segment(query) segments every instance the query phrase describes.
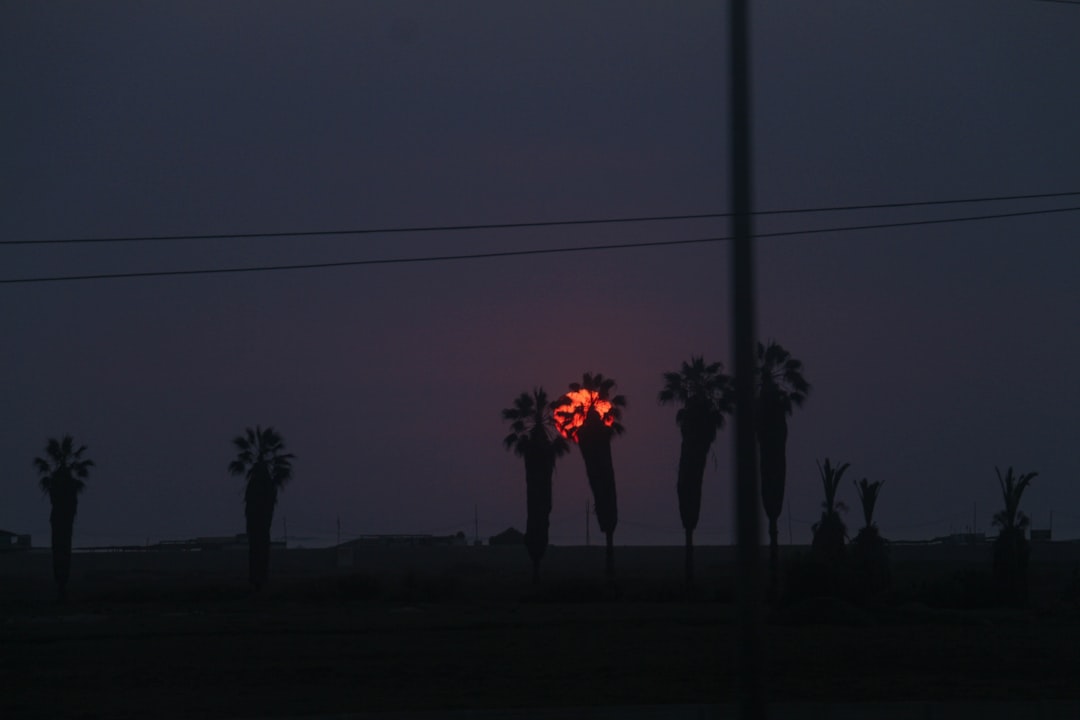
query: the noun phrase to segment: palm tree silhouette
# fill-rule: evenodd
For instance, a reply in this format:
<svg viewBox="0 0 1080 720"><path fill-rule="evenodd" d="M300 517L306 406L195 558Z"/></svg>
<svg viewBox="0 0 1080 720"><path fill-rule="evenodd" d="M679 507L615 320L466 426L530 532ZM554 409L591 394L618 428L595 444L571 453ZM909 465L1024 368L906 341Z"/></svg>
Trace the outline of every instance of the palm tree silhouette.
<svg viewBox="0 0 1080 720"><path fill-rule="evenodd" d="M855 563L856 575L855 579L867 599L888 588L890 581L889 561L885 542L877 526L873 521L873 513L884 481L869 482L865 477L855 484L863 513L864 524L852 542L852 552Z"/></svg>
<svg viewBox="0 0 1080 720"><path fill-rule="evenodd" d="M855 484L864 517L864 526L857 534L854 542L862 544L879 542L881 538L877 525L873 521L873 513L880 491L885 481L868 482L867 478L863 478Z"/></svg>
<svg viewBox="0 0 1080 720"><path fill-rule="evenodd" d="M270 544L270 531L279 490L291 479L293 454L284 452L285 446L281 435L270 427L264 429L257 427L245 429L245 434L234 438L233 443L238 451L236 458L227 466L231 475L245 477L246 483L244 496L247 534L249 547L249 581L256 590L261 589L267 580Z"/></svg>
<svg viewBox="0 0 1080 720"><path fill-rule="evenodd" d="M795 407L801 407L811 388L802 374L803 364L778 343L770 342L768 346L758 343L757 350L758 394L757 421L757 434L760 463L761 488L763 504L769 523L770 553L770 593L775 597L778 590L778 532L777 521L782 509L786 478L786 462L787 418Z"/></svg>
<svg viewBox="0 0 1080 720"><path fill-rule="evenodd" d="M999 469L995 467L1005 507L993 516L993 524L1001 529L994 543L994 574L1009 603L1020 606L1027 603L1027 570L1030 548L1025 533L1029 525L1029 518L1019 510L1019 503L1024 492L1033 479L1038 476L1037 472L1015 475L1011 466L1003 477Z"/></svg>
<svg viewBox="0 0 1080 720"><path fill-rule="evenodd" d="M692 356L689 363L684 361L680 371L664 372L665 385L659 394L659 403L680 405L675 420L680 429L682 439L676 489L678 497L680 515L685 534L685 565L686 581L691 584L694 578L693 555L693 533L699 520L703 477L709 450L719 430L724 427L724 415L733 411L733 386L731 377L723 373L723 365L718 362L706 365L702 356Z"/></svg>
<svg viewBox="0 0 1080 720"><path fill-rule="evenodd" d="M613 535L617 524L617 505L615 481L611 452L611 439L625 430L620 422L622 409L627 405L623 395L612 395L617 382L600 374L593 375L585 372L581 384L571 383L569 392L552 403L556 427L564 437L574 440L580 447L594 501L594 507L599 526L606 539L606 574L609 579L614 577Z"/></svg>
<svg viewBox="0 0 1080 720"><path fill-rule="evenodd" d="M93 461L83 457L86 445L75 447L73 439L70 435L65 435L59 440L52 438L47 440L44 457L35 457L33 463L39 475L39 483L43 493L49 496L51 507L50 520L53 567L59 600L66 600L66 589L70 574L72 550L73 524L77 512L78 496L85 490L85 481L89 475L89 468L95 466Z"/></svg>
<svg viewBox="0 0 1080 720"><path fill-rule="evenodd" d="M523 392L514 401L513 406L502 411L503 419L511 422L511 432L504 439L505 447L524 460L526 474L527 512L525 544L533 564L533 583L539 579L539 565L549 543L549 518L552 507L552 477L557 459L569 452L569 444L555 429L555 422L546 392L541 388L535 388L532 393Z"/></svg>
<svg viewBox="0 0 1080 720"><path fill-rule="evenodd" d="M818 463L819 474L823 483L825 498L822 504L822 515L820 520L812 526L813 536L812 547L815 553L829 561L837 560L843 556L846 528L839 513L846 510L846 506L841 502L837 502L836 495L843 475L849 467L849 462L836 467L832 466L830 460L826 458L823 465Z"/></svg>

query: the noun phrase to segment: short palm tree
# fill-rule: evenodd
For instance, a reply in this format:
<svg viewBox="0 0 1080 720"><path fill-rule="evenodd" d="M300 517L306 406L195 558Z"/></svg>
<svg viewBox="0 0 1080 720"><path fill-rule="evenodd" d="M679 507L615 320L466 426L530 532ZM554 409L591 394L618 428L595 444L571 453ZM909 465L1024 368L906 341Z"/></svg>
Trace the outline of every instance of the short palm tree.
<svg viewBox="0 0 1080 720"><path fill-rule="evenodd" d="M827 457L823 465L818 463L819 474L822 480L825 496L822 506L822 515L820 521L812 526L813 534L812 547L814 552L827 561L839 560L843 556L846 534L846 528L839 513L846 510L846 506L837 500L837 492L843 475L849 467L849 462L834 467Z"/></svg>
<svg viewBox="0 0 1080 720"><path fill-rule="evenodd" d="M502 418L510 423L511 432L504 438L504 446L524 460L526 476L527 511L525 544L533 564L533 582L539 578L539 565L549 543L549 519L552 506L552 478L557 459L569 452L569 442L555 430L555 422L546 392L541 388L535 388L532 393L523 392L514 401L513 406L502 411Z"/></svg>
<svg viewBox="0 0 1080 720"><path fill-rule="evenodd" d="M802 362L794 357L778 343L771 342L766 346L759 343L757 347L757 434L759 454L762 498L769 525L771 592L775 597L778 587L778 519L782 510L786 479L786 461L787 419L795 407L801 407L811 388L803 376Z"/></svg>
<svg viewBox="0 0 1080 720"><path fill-rule="evenodd" d="M594 507L599 526L606 539L606 573L609 579L614 577L613 535L617 524L617 504L615 480L611 451L612 436L624 433L624 428L620 422L622 409L627 405L624 396L612 394L617 382L600 374L595 375L586 372L581 383L571 383L569 392L552 403L556 426L564 436L576 442L580 447L594 501Z"/></svg>
<svg viewBox="0 0 1080 720"><path fill-rule="evenodd" d="M865 525L857 534L852 543L852 553L854 561L856 589L860 591L866 600L871 599L888 589L891 582L891 574L886 543L873 519L873 513L884 481L870 482L864 478L855 483L863 513Z"/></svg>
<svg viewBox="0 0 1080 720"><path fill-rule="evenodd" d="M246 428L244 434L234 438L233 443L238 452L237 457L227 466L231 475L245 477L246 483L244 496L247 534L249 549L249 580L256 590L261 589L267 580L269 560L271 527L279 490L291 479L293 454L285 452L284 442L280 434L271 427L263 428L257 425L254 429Z"/></svg>
<svg viewBox="0 0 1080 720"><path fill-rule="evenodd" d="M74 520L77 512L78 496L84 491L90 468L94 466L93 461L84 457L86 445L76 447L71 435L65 435L59 440L54 438L47 440L44 457L35 457L33 463L39 475L39 484L44 494L48 495L51 505L50 517L53 570L59 598L65 600L70 571Z"/></svg>
<svg viewBox="0 0 1080 720"><path fill-rule="evenodd" d="M708 453L719 429L723 428L726 414L733 412L733 386L731 377L725 374L721 362L705 364L703 357L695 356L688 363L684 361L680 370L664 373L665 384L659 395L660 404L675 404L679 406L675 419L682 437L676 489L678 497L680 515L685 535L685 570L687 583L692 583L694 576L693 553L693 533L699 520L703 479Z"/></svg>
<svg viewBox="0 0 1080 720"><path fill-rule="evenodd" d="M1005 507L994 515L993 522L1000 530L994 544L994 574L1009 603L1015 605L1025 605L1027 597L1027 570L1030 548L1026 535L1030 519L1019 510L1019 503L1024 492L1038 473L1034 472L1014 476L1013 468L1009 467L1004 477L996 466L995 468Z"/></svg>
<svg viewBox="0 0 1080 720"><path fill-rule="evenodd" d="M864 518L864 526L853 541L860 544L880 542L881 538L877 525L873 521L873 513L880 491L885 481L870 482L865 478L855 483Z"/></svg>

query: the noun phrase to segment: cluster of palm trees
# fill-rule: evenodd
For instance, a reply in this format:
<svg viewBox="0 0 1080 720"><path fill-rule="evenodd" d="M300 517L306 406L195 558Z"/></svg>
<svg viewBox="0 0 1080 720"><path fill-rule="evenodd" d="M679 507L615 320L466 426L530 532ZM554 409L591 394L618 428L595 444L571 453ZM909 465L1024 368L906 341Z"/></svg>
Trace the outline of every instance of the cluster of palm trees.
<svg viewBox="0 0 1080 720"><path fill-rule="evenodd" d="M527 510L525 542L533 564L534 583L548 542L549 518L552 507L552 478L557 460L570 451L569 439L580 445L600 527L606 538L606 575L614 577L613 536L618 518L610 440L625 430L620 421L626 398L614 394L615 380L586 372L581 383L571 383L568 392L551 402L542 387L521 395L501 415L512 424L503 444L524 459L526 468ZM658 397L660 403L678 406L675 419L682 437L676 487L680 517L685 535L685 574L688 584L694 581L693 536L700 516L702 484L708 454L733 407L734 382L719 362L707 363L700 355L682 363L680 370L663 373L663 385ZM803 363L777 342L757 345L756 382L756 430L763 506L768 519L770 583L769 596L775 599L779 591L778 520L782 510L786 481L787 418L804 403L811 389L803 374ZM993 520L1002 529L995 543L995 573L1004 587L1021 602L1026 582L1028 548L1024 533L1028 518L1018 511L1019 498L1036 473L1014 476L1011 467L1004 476L997 471L1005 507ZM847 509L838 499L838 490L849 463L834 465L828 457L818 467L825 494L821 519L813 527L812 549L818 558L835 565L845 554L847 530L840 514ZM872 591L889 585L885 542L872 518L884 482L863 478L855 483L865 522L853 541L854 556ZM594 402L574 405L572 400L581 397L585 389ZM612 415L605 423L595 406L602 404Z"/></svg>
<svg viewBox="0 0 1080 720"><path fill-rule="evenodd" d="M527 493L526 545L533 562L534 580L548 539L548 519L551 509L551 480L556 460L570 450L563 437L569 437L581 447L599 525L606 538L606 576L614 577L613 536L617 522L616 494L610 446L612 437L622 433L621 410L627 405L624 396L614 394L615 380L586 372L581 383L571 383L569 392L551 402L542 387L520 395L511 407L503 410L503 418L511 423L511 431L503 444L525 460ZM702 483L708 454L717 435L734 407L734 382L719 362L706 363L703 357L693 357L677 371L665 372L659 402L678 406L675 419L682 438L676 485L680 516L685 534L685 570L688 583L694 580L693 537L700 515ZM802 363L776 342L757 347L757 433L760 458L763 504L769 520L770 562L774 584L778 575L777 522L782 507L786 475L787 417L804 402L811 387L804 377ZM604 403L614 420L604 421L594 406L576 405L571 418L566 410L584 389L590 391L597 405Z"/></svg>
<svg viewBox="0 0 1080 720"><path fill-rule="evenodd" d="M521 393L501 414L511 427L503 445L525 460L527 511L525 544L532 562L534 582L549 541L549 519L552 507L552 479L557 460L571 451L571 441L581 448L598 524L606 539L606 573L609 579L615 575L613 538L618 519L615 478L610 441L625 431L620 418L627 399L615 393L616 381L599 374L585 373L581 383L570 383L567 393L551 401L543 388ZM658 402L678 406L675 419L682 438L676 484L679 512L685 535L685 571L687 582L694 581L693 535L700 517L702 486L708 453L733 408L734 382L719 362L707 363L699 356L683 362L679 371L664 372ZM775 598L779 582L777 521L782 508L786 481L787 417L804 402L811 388L803 376L803 364L776 342L757 346L756 413L762 500L769 522L771 594ZM268 576L271 526L279 492L292 477L294 455L286 451L283 438L273 427L254 426L232 440L238 455L228 464L228 473L245 478L244 502L249 552L249 581L256 590L263 588ZM41 490L50 498L53 566L59 597L64 599L70 574L73 526L79 498L94 463L69 435L47 441L43 457L34 457ZM1028 547L1025 532L1029 518L1018 510L1021 495L1038 473L1015 475L1011 466L1004 476L996 469L1005 507L993 519L1001 531L995 543L995 576L1020 603L1025 594ZM822 558L842 556L847 535L840 513L846 509L836 496L848 463L834 466L828 458L818 466L825 493L822 517L813 527L813 550ZM856 547L874 554L885 544L871 518L883 483L863 479L855 484L866 522L855 539Z"/></svg>
<svg viewBox="0 0 1080 720"><path fill-rule="evenodd" d="M855 583L849 590L858 592L865 600L874 597L889 587L890 574L885 542L872 516L884 481L870 481L865 477L853 483L859 498L865 524L852 542L850 558L847 552L847 528L841 516L848 508L838 497L843 477L850 467L850 463L833 464L828 457L816 463L824 492L821 517L812 527L813 534L811 548L817 566L827 577L815 579L819 583L823 580L831 585L849 558L855 573ZM771 592L774 600L779 592L774 587Z"/></svg>
<svg viewBox="0 0 1080 720"><path fill-rule="evenodd" d="M548 544L549 517L552 505L552 481L556 460L569 452L571 440L580 447L594 501L595 515L606 540L606 572L609 578L614 576L614 534L618 520L615 478L611 447L613 437L625 431L620 419L627 400L614 392L616 381L599 374L584 373L582 383L571 383L568 392L552 402L543 388L520 394L512 406L502 411L503 418L511 423L511 432L504 438L504 445L524 460L526 472L527 513L525 543L532 561L534 583L538 578L540 562Z"/></svg>
<svg viewBox="0 0 1080 720"><path fill-rule="evenodd" d="M279 491L292 478L292 454L286 452L282 436L271 427L257 426L232 440L238 454L228 467L230 474L244 477L246 482L244 498L249 554L249 581L257 591L265 585L268 574L271 525ZM84 445L77 446L69 434L47 440L43 457L35 457L33 463L39 475L39 485L52 504L50 515L53 569L59 600L65 601L70 574L73 530L79 496L85 489L89 471L95 462L84 456L88 448Z"/></svg>
<svg viewBox="0 0 1080 720"><path fill-rule="evenodd" d="M1030 522L1028 516L1019 510L1020 498L1038 473L1033 472L1016 475L1010 466L1004 474L994 467L1005 507L994 515L993 524L1000 529L993 546L993 572L999 599L1011 605L1024 606L1027 600L1027 571L1030 547L1026 532ZM863 513L864 525L851 541L852 557L864 593L874 594L889 587L889 571L885 543L872 516L884 481L870 482L866 477L854 483ZM813 525L812 551L818 561L833 570L845 559L845 544L849 535L840 514L848 509L837 498L841 481L850 464L833 465L828 457L818 467L824 493L821 519Z"/></svg>
<svg viewBox="0 0 1080 720"><path fill-rule="evenodd" d="M834 465L828 457L817 464L825 495L820 520L812 526L812 549L820 557L827 560L835 560L842 554L848 535L846 526L839 513L848 511L846 505L838 499L838 492L842 478L850 466L850 462ZM863 514L864 524L853 541L860 546L878 545L884 541L872 516L884 481L870 481L865 477L854 483Z"/></svg>

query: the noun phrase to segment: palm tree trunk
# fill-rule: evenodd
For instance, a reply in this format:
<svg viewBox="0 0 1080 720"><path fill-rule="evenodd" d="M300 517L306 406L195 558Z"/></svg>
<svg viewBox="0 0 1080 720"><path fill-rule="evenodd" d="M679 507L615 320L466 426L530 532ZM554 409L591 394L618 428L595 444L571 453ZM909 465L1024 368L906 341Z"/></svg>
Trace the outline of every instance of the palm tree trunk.
<svg viewBox="0 0 1080 720"><path fill-rule="evenodd" d="M549 528L552 503L552 477L554 465L548 456L537 458L527 458L526 466L527 516L526 521L525 544L534 568L533 576L534 582L538 582L538 569L549 543Z"/></svg>
<svg viewBox="0 0 1080 720"><path fill-rule="evenodd" d="M249 549L249 581L256 590L260 590L266 583L268 576L269 550L270 541L268 532L263 532L260 527L250 528L248 533Z"/></svg>
<svg viewBox="0 0 1080 720"><path fill-rule="evenodd" d="M268 509L261 507L250 507L247 516L247 530L249 549L249 581L255 590L260 590L265 584L268 578L268 571L270 548L270 534L273 510L272 506Z"/></svg>
<svg viewBox="0 0 1080 720"><path fill-rule="evenodd" d="M578 433L579 448L585 464L587 477L593 496L593 505L600 528L606 537L606 575L609 581L613 580L615 572L614 565L613 535L617 524L617 501L611 449L611 430L605 426L599 416L592 412Z"/></svg>
<svg viewBox="0 0 1080 720"><path fill-rule="evenodd" d="M616 528L617 522L617 502L614 472L611 451L611 431L593 413L579 432L579 446L586 468L586 473L593 496L595 513L601 530L610 539Z"/></svg>
<svg viewBox="0 0 1080 720"><path fill-rule="evenodd" d="M685 567L686 581L687 585L693 585L694 581L693 540L693 531L689 529L685 531Z"/></svg>
<svg viewBox="0 0 1080 720"><path fill-rule="evenodd" d="M685 571L687 584L692 584L694 579L693 556L693 533L698 523L700 513L703 479L707 462L708 452L715 434L711 426L706 425L704 431L700 422L695 425L684 425L676 487L678 496L680 517L685 531L686 566Z"/></svg>
<svg viewBox="0 0 1080 720"><path fill-rule="evenodd" d="M58 598L62 603L67 597L66 588L69 580L72 552L72 545L74 513L64 508L54 507L50 517L51 523L51 549L54 577L57 588Z"/></svg>
<svg viewBox="0 0 1080 720"><path fill-rule="evenodd" d="M779 594L778 528L777 518L773 517L769 517L769 528L770 550L769 556L770 570L770 578L769 595L770 599L775 601Z"/></svg>
<svg viewBox="0 0 1080 720"><path fill-rule="evenodd" d="M250 480L245 495L245 510L246 526L249 548L249 581L256 591L261 590L268 578L271 528L276 500L276 489L267 475L261 475Z"/></svg>
<svg viewBox="0 0 1080 720"><path fill-rule="evenodd" d="M779 592L778 541L777 520L782 511L786 477L786 452L787 422L785 410L774 401L766 403L763 398L759 405L758 432L759 468L763 506L769 523L770 551L770 575L769 598L775 600Z"/></svg>

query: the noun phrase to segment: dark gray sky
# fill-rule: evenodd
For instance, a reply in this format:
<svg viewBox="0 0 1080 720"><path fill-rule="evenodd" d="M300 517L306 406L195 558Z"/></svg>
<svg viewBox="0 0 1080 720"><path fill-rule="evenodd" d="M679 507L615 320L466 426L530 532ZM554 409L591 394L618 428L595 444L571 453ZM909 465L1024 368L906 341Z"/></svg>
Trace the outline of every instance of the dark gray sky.
<svg viewBox="0 0 1080 720"><path fill-rule="evenodd" d="M725 3L292 2L0 3L0 240L337 229L723 212L727 208ZM254 274L0 285L0 372L5 389L0 425L0 526L48 543L48 511L30 463L48 437L72 432L98 464L79 508L77 546L242 532L242 486L226 473L233 435L256 423L278 427L299 459L277 513L307 545L332 541L338 516L344 533L471 531L475 504L483 537L524 522L524 468L502 445L501 408L538 383L555 396L587 370L615 377L630 403L615 451L622 543L681 542L674 486L679 443L673 410L656 405L662 374L696 353L731 364L728 245L716 244L464 262ZM1080 537L1077 439L1080 212L1000 220L762 239L757 246L761 336L778 340L804 361L814 393L791 421L788 494L795 541L806 541L822 496L814 459L851 461L850 477L886 481L877 520L888 538L930 537L976 524L986 530L999 503L994 464L1041 472L1022 504L1041 528L1053 517L1055 537ZM753 3L756 203L766 209L1080 191L1079 6L1019 0L777 1ZM0 248L0 279L89 273L263 265L710 237L729 232L721 220L487 232ZM1078 206L1077 198L761 219L761 233ZM556 471L552 541L581 543L588 490L582 460L575 452ZM725 432L707 474L700 542L731 539L731 434ZM850 484L840 492L858 526L857 498Z"/></svg>

